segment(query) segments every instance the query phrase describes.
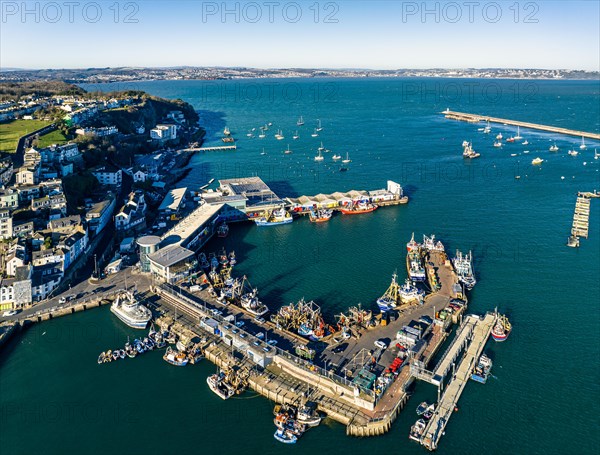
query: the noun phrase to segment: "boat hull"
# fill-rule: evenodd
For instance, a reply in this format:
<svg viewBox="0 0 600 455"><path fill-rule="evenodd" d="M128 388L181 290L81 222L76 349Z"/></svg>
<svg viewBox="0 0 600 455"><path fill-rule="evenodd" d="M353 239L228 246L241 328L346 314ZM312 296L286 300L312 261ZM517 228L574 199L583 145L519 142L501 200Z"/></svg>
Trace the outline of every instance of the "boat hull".
<svg viewBox="0 0 600 455"><path fill-rule="evenodd" d="M357 210L342 209L340 210L342 214L347 215L355 215L359 214L370 213L376 210L377 207L372 208Z"/></svg>
<svg viewBox="0 0 600 455"><path fill-rule="evenodd" d="M272 222L261 220L255 220L255 224L262 227L265 226L271 226L282 225L292 223L293 219L289 218L281 221L270 221Z"/></svg>
<svg viewBox="0 0 600 455"><path fill-rule="evenodd" d="M493 339L497 342L505 342L508 337L510 333L511 332L507 332L501 335L499 334L492 333L491 335Z"/></svg>
<svg viewBox="0 0 600 455"><path fill-rule="evenodd" d="M150 319L143 321L134 321L121 314L119 311L113 309L112 305L111 308L111 312L116 315L119 319L120 320L128 326L135 329L139 329L142 330L146 328Z"/></svg>

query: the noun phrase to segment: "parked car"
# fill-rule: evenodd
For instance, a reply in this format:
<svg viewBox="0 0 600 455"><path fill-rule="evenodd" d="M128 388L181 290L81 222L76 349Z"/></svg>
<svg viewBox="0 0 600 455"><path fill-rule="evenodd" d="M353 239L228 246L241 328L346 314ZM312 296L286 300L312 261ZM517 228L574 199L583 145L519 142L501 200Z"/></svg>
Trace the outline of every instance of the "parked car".
<svg viewBox="0 0 600 455"><path fill-rule="evenodd" d="M348 344L346 343L342 343L344 344L341 344L332 349L332 352L337 354L343 352L348 346Z"/></svg>
<svg viewBox="0 0 600 455"><path fill-rule="evenodd" d="M388 345L385 340L381 339L379 339L374 342L374 344L375 346L383 350L387 349Z"/></svg>
<svg viewBox="0 0 600 455"><path fill-rule="evenodd" d="M244 326L245 325L244 321L238 321L234 324L239 328L240 328Z"/></svg>

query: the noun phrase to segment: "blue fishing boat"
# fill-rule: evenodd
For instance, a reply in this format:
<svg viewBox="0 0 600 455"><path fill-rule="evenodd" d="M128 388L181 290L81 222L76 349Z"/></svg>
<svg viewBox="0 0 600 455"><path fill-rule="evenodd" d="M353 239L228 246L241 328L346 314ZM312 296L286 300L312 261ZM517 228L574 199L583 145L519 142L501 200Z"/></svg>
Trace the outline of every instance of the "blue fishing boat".
<svg viewBox="0 0 600 455"><path fill-rule="evenodd" d="M261 217L255 220L256 226L272 226L277 225L288 224L292 222L293 220L292 216L282 207L281 208L271 211L267 216Z"/></svg>

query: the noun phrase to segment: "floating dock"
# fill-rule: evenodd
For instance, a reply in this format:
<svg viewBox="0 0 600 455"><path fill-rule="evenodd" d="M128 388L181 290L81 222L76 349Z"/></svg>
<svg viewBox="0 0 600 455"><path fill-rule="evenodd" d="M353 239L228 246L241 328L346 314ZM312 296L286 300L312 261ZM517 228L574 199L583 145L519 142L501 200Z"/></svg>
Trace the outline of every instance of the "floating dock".
<svg viewBox="0 0 600 455"><path fill-rule="evenodd" d="M433 372L427 372L416 365L412 368L417 378L425 380L438 386L438 393L443 386L443 379L451 367L455 370L437 405L434 415L428 423L421 438L421 444L430 450L435 450L454 411L461 394L469 379L475 363L482 353L494 325L498 317L497 313L489 313L482 317L471 315L466 316L454 341L444 355ZM455 361L463 350L465 352L457 367Z"/></svg>
<svg viewBox="0 0 600 455"><path fill-rule="evenodd" d="M589 234L590 198L600 197L600 194L588 192L579 192L577 198L574 213L571 232L571 236L569 237L567 245L571 247L579 247L579 237L583 237L587 239Z"/></svg>
<svg viewBox="0 0 600 455"><path fill-rule="evenodd" d="M447 109L441 113L447 118L455 120L464 121L471 123L486 122L507 125L512 125L537 130L568 135L572 136L583 137L591 139L600 140L600 134L587 132L552 126L507 119L499 118L476 114L458 112Z"/></svg>

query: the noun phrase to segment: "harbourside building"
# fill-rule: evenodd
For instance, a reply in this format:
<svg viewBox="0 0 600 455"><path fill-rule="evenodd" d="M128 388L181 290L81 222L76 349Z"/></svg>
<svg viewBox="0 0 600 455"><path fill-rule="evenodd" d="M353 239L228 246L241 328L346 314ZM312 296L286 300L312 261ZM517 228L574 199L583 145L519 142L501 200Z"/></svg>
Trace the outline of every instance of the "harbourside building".
<svg viewBox="0 0 600 455"><path fill-rule="evenodd" d="M161 239L161 247L175 244L195 251L199 249L211 238L220 222L220 212L223 208L223 204L210 204L203 202L187 216L181 220L172 228L163 235Z"/></svg>
<svg viewBox="0 0 600 455"><path fill-rule="evenodd" d="M140 266L140 270L143 272L150 273L150 262L148 257L153 254L159 249L159 245L161 241L161 237L149 235L138 238L136 242L139 248Z"/></svg>
<svg viewBox="0 0 600 455"><path fill-rule="evenodd" d="M148 256L148 260L150 265L150 271L157 280L170 283L174 283L188 276L195 268L197 264L195 257L194 252L174 243L165 247Z"/></svg>

